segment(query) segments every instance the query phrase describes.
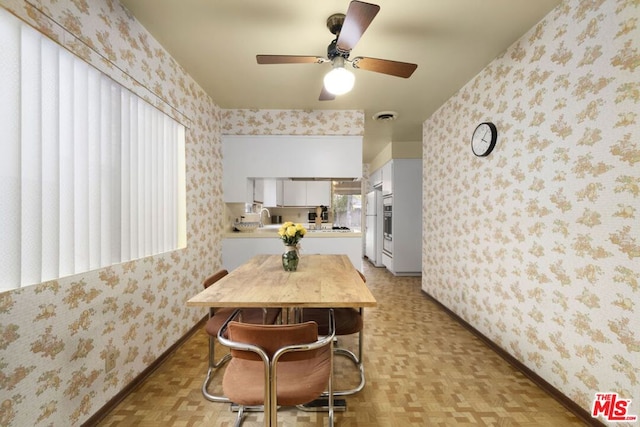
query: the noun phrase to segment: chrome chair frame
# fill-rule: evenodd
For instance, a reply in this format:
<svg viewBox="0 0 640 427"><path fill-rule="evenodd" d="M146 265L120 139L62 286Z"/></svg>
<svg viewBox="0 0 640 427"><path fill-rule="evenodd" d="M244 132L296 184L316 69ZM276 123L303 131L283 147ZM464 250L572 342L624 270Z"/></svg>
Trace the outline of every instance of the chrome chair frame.
<svg viewBox="0 0 640 427"><path fill-rule="evenodd" d="M355 394L361 391L364 387L366 383L363 360L363 346L364 340L363 327L358 333L358 345L357 354L346 348L335 345L334 350L335 354L347 357L353 362L358 370L360 378L359 384L354 388L343 390L335 390L333 394L335 396L346 396ZM364 311L361 306L358 310L362 320L364 321ZM366 278L362 272L358 271L360 277L366 284ZM338 338L341 335L337 335Z"/></svg>
<svg viewBox="0 0 640 427"><path fill-rule="evenodd" d="M209 392L209 387L218 369L231 359L231 355L227 353L218 360L215 359L215 344L217 337L209 334L208 339L208 368L206 376L201 388L202 395L206 399L213 402L230 403L229 399L222 395L217 395ZM202 282L205 289L228 274L227 269L222 269L210 276L209 276ZM241 317L241 309L234 310L229 313L229 310L222 309L222 313L213 308L209 308L208 320L216 316L224 316L227 318L222 324L230 317L239 312ZM263 315L263 324L267 322L268 309L262 307Z"/></svg>
<svg viewBox="0 0 640 427"><path fill-rule="evenodd" d="M276 379L277 371L277 364L280 358L286 353L313 350L328 345L330 346L330 371L327 395L329 397L328 402L329 426L334 427L333 381L333 343L335 336L335 323L333 309L329 309L329 334L318 338L314 343L290 345L281 348L274 353L272 358L260 347L252 344L236 342L224 337L229 324L238 314L238 310L230 317L220 329L217 337L220 343L232 349L253 352L259 355L264 364L264 382L265 386L264 395L265 426L277 426L277 383ZM242 423L245 411L243 405L239 405L238 415L234 426L239 427ZM256 407L250 407L252 410Z"/></svg>
<svg viewBox="0 0 640 427"><path fill-rule="evenodd" d="M213 394L208 391L209 386L215 375L216 371L231 359L231 356L228 352L217 361L215 359L215 344L217 337L209 335L208 340L209 353L208 358L208 371L201 389L203 396L208 400L214 402L227 403L231 403L228 398L222 395L217 395ZM242 321L242 309L236 309L229 317L227 320L235 315L239 316L239 321ZM262 308L263 312L263 324L266 324L268 309L266 308ZM213 309L210 309L210 317L215 314Z"/></svg>
<svg viewBox="0 0 640 427"><path fill-rule="evenodd" d="M333 394L336 396L344 396L356 394L364 388L366 380L365 381L365 376L363 360L363 342L364 340L362 328L358 333L358 346L357 355L352 351L346 348L338 346L334 346L334 354L348 357L355 365L359 372L360 378L360 383L355 387L351 389L341 390L335 390ZM363 308L359 308L359 315L363 317Z"/></svg>

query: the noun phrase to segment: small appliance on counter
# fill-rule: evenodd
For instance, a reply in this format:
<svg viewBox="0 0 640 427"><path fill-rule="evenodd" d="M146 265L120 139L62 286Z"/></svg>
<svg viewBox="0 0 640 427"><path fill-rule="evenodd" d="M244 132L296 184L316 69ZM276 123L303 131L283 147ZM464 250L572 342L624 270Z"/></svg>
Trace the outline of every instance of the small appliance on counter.
<svg viewBox="0 0 640 427"><path fill-rule="evenodd" d="M328 222L328 207L324 206L319 206L321 207L316 208L316 211L308 213L308 222L311 223L316 222L316 218L320 215L321 222L324 223ZM318 214L318 210L320 211Z"/></svg>

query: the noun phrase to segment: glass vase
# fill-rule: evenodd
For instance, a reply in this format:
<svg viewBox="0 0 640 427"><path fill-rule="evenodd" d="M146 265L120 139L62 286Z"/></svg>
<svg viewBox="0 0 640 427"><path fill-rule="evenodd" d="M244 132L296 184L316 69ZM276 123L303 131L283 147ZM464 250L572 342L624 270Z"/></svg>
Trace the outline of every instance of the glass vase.
<svg viewBox="0 0 640 427"><path fill-rule="evenodd" d="M299 258L298 252L295 246L286 246L285 251L282 255L282 266L285 271L296 271L298 266Z"/></svg>

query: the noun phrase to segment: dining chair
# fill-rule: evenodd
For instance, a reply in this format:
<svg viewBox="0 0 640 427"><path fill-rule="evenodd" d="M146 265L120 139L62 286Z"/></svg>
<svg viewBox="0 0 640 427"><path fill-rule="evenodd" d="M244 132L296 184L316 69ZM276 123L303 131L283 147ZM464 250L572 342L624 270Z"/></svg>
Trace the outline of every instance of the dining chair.
<svg viewBox="0 0 640 427"><path fill-rule="evenodd" d="M217 361L215 357L215 350L218 332L227 319L234 313L236 309L231 307L226 308L209 308L209 317L205 325L205 330L208 335L208 371L202 386L202 394L207 400L215 402L229 402L228 398L222 395L218 395L209 391L209 387L216 371L230 359L228 352ZM239 320L246 323L265 324L272 324L276 322L281 313L281 309L250 308L240 309ZM228 271L223 269L206 278L203 282L204 290L227 275Z"/></svg>
<svg viewBox="0 0 640 427"><path fill-rule="evenodd" d="M329 426L333 426L334 411L333 396L333 342L335 335L334 310L328 310L326 323L329 325L328 334L319 337L317 324L313 322L273 325L259 325L242 323L235 321L237 313L228 320L218 333L220 343L230 348L231 359L226 366L223 378L223 392L233 403L240 405L235 426L240 426L244 417L244 408L263 405L265 414L265 426L277 426L277 406L294 406L311 402L321 396L327 391L328 403Z"/></svg>
<svg viewBox="0 0 640 427"><path fill-rule="evenodd" d="M365 376L363 360L363 309L347 308L333 308L335 320L335 336L346 336L358 333L358 343L357 354L347 348L338 346L334 346L334 350L335 354L348 357L354 364L359 371L360 381L356 387L350 389L334 390L334 396L341 396L352 395L362 390L365 384ZM325 334L328 330L328 326L326 321L328 308L304 308L302 314L302 321L315 321L318 325L319 334ZM366 278L362 272L358 271L360 277L366 284Z"/></svg>

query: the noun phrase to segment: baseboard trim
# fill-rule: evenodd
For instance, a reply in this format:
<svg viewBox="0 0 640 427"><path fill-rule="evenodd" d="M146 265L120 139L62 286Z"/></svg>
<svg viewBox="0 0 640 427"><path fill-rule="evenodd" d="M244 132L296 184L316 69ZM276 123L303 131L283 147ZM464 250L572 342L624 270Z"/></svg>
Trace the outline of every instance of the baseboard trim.
<svg viewBox="0 0 640 427"><path fill-rule="evenodd" d="M85 427L95 426L101 421L138 386L159 367L186 341L190 338L202 327L209 317L205 316L184 335L155 360L154 362L145 369L135 378L103 406L80 426Z"/></svg>
<svg viewBox="0 0 640 427"><path fill-rule="evenodd" d="M537 385L575 415L587 425L595 427L606 427L604 423L592 417L590 413L585 410L525 365L495 343L428 293L423 290L423 293L451 317L472 333L507 362L520 371L533 382Z"/></svg>

